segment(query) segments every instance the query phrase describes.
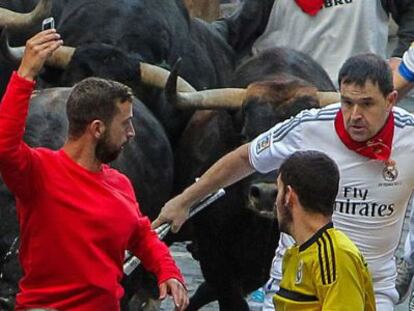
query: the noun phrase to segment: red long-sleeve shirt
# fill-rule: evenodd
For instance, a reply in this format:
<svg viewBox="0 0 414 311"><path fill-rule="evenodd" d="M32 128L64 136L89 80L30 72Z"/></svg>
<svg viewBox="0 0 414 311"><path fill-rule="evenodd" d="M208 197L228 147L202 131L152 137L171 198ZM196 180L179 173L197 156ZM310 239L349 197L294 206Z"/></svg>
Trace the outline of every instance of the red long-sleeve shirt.
<svg viewBox="0 0 414 311"><path fill-rule="evenodd" d="M19 284L20 290L17 296L17 309L32 307L51 307L60 310L119 310L119 301L124 293L120 283L123 274L122 267L125 249L129 250L139 257L146 268L155 273L160 283L170 278L174 278L184 283L182 276L165 246L151 229L149 220L141 215L130 181L121 173L105 165L100 172L91 172L79 165L66 155L63 150L55 151L44 148L30 148L22 141L30 97L34 83L21 78L14 72L0 106L0 171L5 183L15 195L20 229L20 259L24 274Z"/></svg>

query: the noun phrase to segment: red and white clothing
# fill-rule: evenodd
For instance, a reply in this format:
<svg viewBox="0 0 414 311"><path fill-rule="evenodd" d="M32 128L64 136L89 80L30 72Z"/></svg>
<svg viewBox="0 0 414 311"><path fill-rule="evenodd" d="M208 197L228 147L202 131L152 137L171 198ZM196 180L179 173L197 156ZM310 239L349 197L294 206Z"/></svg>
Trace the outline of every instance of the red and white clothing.
<svg viewBox="0 0 414 311"><path fill-rule="evenodd" d="M274 2L265 31L255 42L252 49L254 56L267 49L275 47L288 47L302 52L310 56L326 70L332 81L336 84L340 67L350 57L357 54L370 52L385 57L388 37L388 14L383 8L380 0L348 1L334 1L328 0L324 1L323 8L314 15L308 14L298 5L298 1L288 0L274 0ZM308 0L304 0L300 2L311 2Z"/></svg>
<svg viewBox="0 0 414 311"><path fill-rule="evenodd" d="M21 242L19 255L24 275L19 284L20 290L16 297L18 310L37 307L49 307L61 310L119 310L119 302L124 293L120 283L123 273L122 267L125 249L129 250L139 257L146 268L155 273L160 283L173 277L183 282L182 276L165 246L151 229L149 220L141 214L130 181L122 174L106 165L98 172L92 172L80 166L65 154L63 150L54 151L44 148L30 148L22 140L29 103L34 83L23 79L14 72L0 106L0 171L5 183L15 195L20 231Z"/></svg>
<svg viewBox="0 0 414 311"><path fill-rule="evenodd" d="M250 161L253 167L260 172L264 173L278 168L286 157L298 150L318 150L324 152L337 162L340 172L340 185L337 197L333 219L335 227L346 233L361 251L366 259L373 278L373 282L378 310L393 310L381 305L391 305L397 302L398 296L395 286L396 269L394 259L394 252L398 245L408 202L414 186L414 167L412 163L412 155L414 151L414 118L411 114L400 108L393 108L394 130L392 141L391 159L395 161L396 165L392 167L386 165L384 161L374 160L364 156L348 148L340 139L335 129L335 119L340 107L339 103L320 109L314 109L302 112L298 115L272 128L255 139L250 145ZM277 259L270 275L276 279L280 278ZM388 302L382 303L383 295ZM285 236L282 241L288 241Z"/></svg>

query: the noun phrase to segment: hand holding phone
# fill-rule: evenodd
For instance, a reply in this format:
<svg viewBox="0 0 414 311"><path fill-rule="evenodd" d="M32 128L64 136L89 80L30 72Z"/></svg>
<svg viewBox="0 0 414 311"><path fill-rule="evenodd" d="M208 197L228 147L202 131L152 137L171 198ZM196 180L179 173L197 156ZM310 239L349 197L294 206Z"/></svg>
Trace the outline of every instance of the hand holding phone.
<svg viewBox="0 0 414 311"><path fill-rule="evenodd" d="M63 43L59 34L55 30L51 30L54 26L53 18L44 20L41 27L44 29L50 29L47 31L43 31L38 33L31 38L26 42L26 46L24 50L24 54L21 63L17 72L20 77L30 80L34 80L34 79L39 72L43 66L48 57L52 55Z"/></svg>
<svg viewBox="0 0 414 311"><path fill-rule="evenodd" d="M50 29L54 29L55 28L54 19L53 17L51 17L44 19L42 22L42 31Z"/></svg>

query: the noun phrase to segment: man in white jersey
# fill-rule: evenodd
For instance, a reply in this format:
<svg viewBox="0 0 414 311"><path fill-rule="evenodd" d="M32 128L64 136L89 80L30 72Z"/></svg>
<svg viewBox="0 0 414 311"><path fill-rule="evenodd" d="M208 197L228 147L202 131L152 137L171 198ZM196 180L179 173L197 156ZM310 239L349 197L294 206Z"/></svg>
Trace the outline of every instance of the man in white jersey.
<svg viewBox="0 0 414 311"><path fill-rule="evenodd" d="M252 49L254 55L266 49L277 46L284 46L296 49L307 54L317 61L328 73L332 81L336 81L340 65L351 56L361 53L374 53L385 58L388 38L389 12L400 26L398 34L399 40L396 48L392 53L392 57L400 57L414 38L414 1L404 0L363 0L275 0L264 32L255 42Z"/></svg>
<svg viewBox="0 0 414 311"><path fill-rule="evenodd" d="M414 151L414 117L403 109L394 107L397 97L397 92L393 90L392 74L388 64L381 58L372 54L364 54L352 57L343 65L338 78L341 94L341 103L328 106L322 109L315 109L304 111L297 116L275 126L255 139L223 157L206 172L197 183L189 187L181 194L168 202L154 223L155 227L165 222L172 222L174 232L178 230L187 217L189 208L203 197L221 187L225 187L247 176L256 170L263 173L277 169L286 157L298 150L318 149L337 161L341 174L340 189L337 197L333 219L335 226L347 234L359 248L366 259L373 278L373 282L378 310L393 310L393 306L398 300L398 294L395 288L396 269L394 255L398 242L408 201L414 186L414 167L412 163L412 155ZM277 259L272 274L276 280L279 276ZM277 288L274 282L269 299ZM279 250L287 246L282 244ZM271 140L270 144L262 143ZM289 239L280 240L286 243ZM271 302L267 305L273 308Z"/></svg>

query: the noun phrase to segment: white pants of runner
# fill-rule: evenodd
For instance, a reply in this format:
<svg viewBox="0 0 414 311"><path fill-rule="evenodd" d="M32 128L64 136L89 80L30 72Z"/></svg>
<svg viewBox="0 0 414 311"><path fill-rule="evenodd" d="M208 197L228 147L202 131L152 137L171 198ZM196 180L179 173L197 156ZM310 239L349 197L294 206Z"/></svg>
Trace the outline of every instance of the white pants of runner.
<svg viewBox="0 0 414 311"><path fill-rule="evenodd" d="M263 304L262 311L274 311L275 307L273 303L273 297L278 290L282 274L282 260L286 249L294 243L293 238L286 234L281 234L278 248L276 250L275 256L273 260L270 274L270 278L263 288L265 293L265 299ZM394 289L383 291L380 292L375 290L375 295L376 305L377 311L393 311L395 303L398 301L398 292Z"/></svg>
<svg viewBox="0 0 414 311"><path fill-rule="evenodd" d="M413 199L413 195L410 200L410 201L409 205L411 209L409 223L409 230L407 235L406 238L404 246L404 259L408 264L409 268L413 273L414 271L414 214Z"/></svg>

